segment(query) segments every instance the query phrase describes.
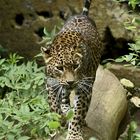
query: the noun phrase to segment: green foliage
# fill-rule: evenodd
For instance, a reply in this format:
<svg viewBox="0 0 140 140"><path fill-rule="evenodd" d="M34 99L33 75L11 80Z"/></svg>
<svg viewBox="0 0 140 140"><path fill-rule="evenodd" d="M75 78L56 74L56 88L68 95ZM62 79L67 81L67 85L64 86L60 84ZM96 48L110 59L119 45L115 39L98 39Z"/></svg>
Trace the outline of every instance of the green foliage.
<svg viewBox="0 0 140 140"><path fill-rule="evenodd" d="M73 118L74 112L71 108L67 113L66 115L66 119L69 120Z"/></svg>
<svg viewBox="0 0 140 140"><path fill-rule="evenodd" d="M39 43L45 43L45 45L47 45L51 44L54 38L59 30L60 29L56 26L55 25L51 32L48 32L46 28L44 28L44 31L43 31L45 35L45 36L42 37L43 40Z"/></svg>
<svg viewBox="0 0 140 140"><path fill-rule="evenodd" d="M137 129L137 125L135 121L132 121L129 126L127 133L127 137L123 140L140 140L140 133L139 135L136 131Z"/></svg>
<svg viewBox="0 0 140 140"><path fill-rule="evenodd" d="M127 1L129 5L131 5L134 10L138 4L139 6L140 4L140 0L118 0L116 1L122 2L126 2Z"/></svg>
<svg viewBox="0 0 140 140"><path fill-rule="evenodd" d="M128 54L120 57L115 60L115 62L126 62L134 66L140 66L140 37L138 34L137 37L135 41L135 43L131 43L127 44L129 45L129 50L132 51ZM134 18L131 22L129 21L130 22L125 22L125 24L124 24L126 29L134 32L135 33L139 31L140 25L140 19L138 18Z"/></svg>
<svg viewBox="0 0 140 140"><path fill-rule="evenodd" d="M14 90L18 91L19 90L29 90L36 89L36 88L44 83L44 78L45 76L43 72L41 72L43 69L43 67L39 68L38 67L36 63L37 62L27 62L27 64L24 63L20 65L17 65L17 63L23 58L21 57L20 57L15 54L11 55L10 54L10 58L6 60L7 59L1 59L0 62L1 67L0 70L0 75L1 73L0 80L0 87L2 87L6 86L11 89Z"/></svg>
<svg viewBox="0 0 140 140"><path fill-rule="evenodd" d="M61 116L55 113L50 113L49 107L47 101L47 94L43 84L45 80L44 67L39 68L36 62L35 61L24 63L19 62L23 58L15 54L11 54L9 58L10 59L0 59L0 96L5 93L5 97L2 99L0 99L0 139L13 140L19 140L38 139L42 140L45 139L49 140L49 138L52 134L57 132L59 130L60 126L60 122Z"/></svg>
<svg viewBox="0 0 140 140"><path fill-rule="evenodd" d="M60 27L55 26L54 27L50 32L45 28L44 27L43 33L44 31L44 36L42 37L42 41L39 43L42 44L46 47L50 45L52 42L54 38L60 29L58 28ZM40 52L39 54L34 57L42 57L42 55Z"/></svg>
<svg viewBox="0 0 140 140"><path fill-rule="evenodd" d="M131 5L134 10L137 4L138 6L140 4L140 0L129 0L129 4Z"/></svg>
<svg viewBox="0 0 140 140"><path fill-rule="evenodd" d="M139 32L140 34L140 29L139 31L140 25L140 18L136 17L135 17L131 20L129 20L124 23L125 28L128 30L133 31L133 34L134 32L135 36L139 36L136 38L140 39Z"/></svg>
<svg viewBox="0 0 140 140"><path fill-rule="evenodd" d="M140 40L137 40L135 44L133 43L129 44L129 46L130 48L128 49L132 51L128 54L120 57L115 60L115 62L123 62L124 61L134 66L140 66Z"/></svg>

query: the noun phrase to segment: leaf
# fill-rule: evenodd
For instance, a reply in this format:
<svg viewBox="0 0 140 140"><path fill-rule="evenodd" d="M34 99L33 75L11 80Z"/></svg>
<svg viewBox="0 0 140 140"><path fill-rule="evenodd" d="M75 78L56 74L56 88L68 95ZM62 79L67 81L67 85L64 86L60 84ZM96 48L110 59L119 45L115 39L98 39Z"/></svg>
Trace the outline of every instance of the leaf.
<svg viewBox="0 0 140 140"><path fill-rule="evenodd" d="M140 140L140 134L136 134L138 133L134 134L134 135L136 138L136 140Z"/></svg>
<svg viewBox="0 0 140 140"><path fill-rule="evenodd" d="M31 131L31 135L35 135L37 132L37 128L34 127Z"/></svg>
<svg viewBox="0 0 140 140"><path fill-rule="evenodd" d="M45 127L45 131L47 135L49 132L50 132L48 128L49 127Z"/></svg>
<svg viewBox="0 0 140 140"><path fill-rule="evenodd" d="M136 27L132 25L128 25L130 26L124 27L128 30L132 30L137 28Z"/></svg>
<svg viewBox="0 0 140 140"><path fill-rule="evenodd" d="M26 114L30 112L29 106L26 104L22 104L20 110L19 110L22 114Z"/></svg>
<svg viewBox="0 0 140 140"><path fill-rule="evenodd" d="M40 53L34 56L35 58L42 57L42 53Z"/></svg>
<svg viewBox="0 0 140 140"><path fill-rule="evenodd" d="M72 118L74 114L73 110L71 109L67 112L66 117L67 120L73 119Z"/></svg>
<svg viewBox="0 0 140 140"><path fill-rule="evenodd" d="M0 65L2 65L5 61L5 59L1 59L0 61Z"/></svg>
<svg viewBox="0 0 140 140"><path fill-rule="evenodd" d="M52 119L56 121L60 121L58 120L62 117L57 113L53 112L54 113L48 113L48 116Z"/></svg>
<svg viewBox="0 0 140 140"><path fill-rule="evenodd" d="M4 140L5 136L0 136L0 140Z"/></svg>
<svg viewBox="0 0 140 140"><path fill-rule="evenodd" d="M135 134L137 127L137 123L135 121L131 121L129 125L128 131L127 132L128 136L127 139L130 140L132 139L133 135L134 134Z"/></svg>
<svg viewBox="0 0 140 140"><path fill-rule="evenodd" d="M137 128L137 125L135 121L132 121L130 124L130 128L128 128L132 131L130 132L135 132Z"/></svg>
<svg viewBox="0 0 140 140"><path fill-rule="evenodd" d="M0 113L0 123L3 121L3 117Z"/></svg>
<svg viewBox="0 0 140 140"><path fill-rule="evenodd" d="M137 66L140 66L140 62L139 63L138 61Z"/></svg>
<svg viewBox="0 0 140 140"><path fill-rule="evenodd" d="M56 129L60 127L60 125L61 127L60 122L56 121L49 121L48 124L47 124L50 129Z"/></svg>
<svg viewBox="0 0 140 140"><path fill-rule="evenodd" d="M46 36L50 36L50 35L46 28L44 28L43 31Z"/></svg>
<svg viewBox="0 0 140 140"><path fill-rule="evenodd" d="M18 139L19 140L29 140L31 138L27 136L23 136Z"/></svg>
<svg viewBox="0 0 140 140"><path fill-rule="evenodd" d="M136 62L137 61L132 61L131 64L135 66Z"/></svg>
<svg viewBox="0 0 140 140"><path fill-rule="evenodd" d="M56 31L57 27L55 25L51 33L51 39L52 41L55 35L56 35Z"/></svg>
<svg viewBox="0 0 140 140"><path fill-rule="evenodd" d="M125 61L128 62L133 58L133 55L125 55L124 58Z"/></svg>
<svg viewBox="0 0 140 140"><path fill-rule="evenodd" d="M122 57L115 59L115 62L123 62L124 61Z"/></svg>
<svg viewBox="0 0 140 140"><path fill-rule="evenodd" d="M7 137L8 140L15 140L15 135L13 134L8 134Z"/></svg>
<svg viewBox="0 0 140 140"><path fill-rule="evenodd" d="M135 19L135 22L138 24L140 24L140 19Z"/></svg>
<svg viewBox="0 0 140 140"><path fill-rule="evenodd" d="M128 53L132 56L134 56L138 57L138 54L132 53Z"/></svg>

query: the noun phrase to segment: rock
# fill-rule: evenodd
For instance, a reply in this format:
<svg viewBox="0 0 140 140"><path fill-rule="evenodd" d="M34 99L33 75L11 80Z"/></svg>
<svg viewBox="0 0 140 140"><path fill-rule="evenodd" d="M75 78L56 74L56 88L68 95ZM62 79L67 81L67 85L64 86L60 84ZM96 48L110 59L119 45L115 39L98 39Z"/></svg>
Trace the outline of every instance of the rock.
<svg viewBox="0 0 140 140"><path fill-rule="evenodd" d="M118 79L109 71L100 66L97 71L96 79L94 84L92 98L88 113L86 117L86 121L89 128L93 129L94 135L95 136L100 140L116 140L118 129L119 125L125 114L127 109L127 102L126 95L126 91L120 83Z"/></svg>
<svg viewBox="0 0 140 140"><path fill-rule="evenodd" d="M108 69L120 79L125 78L129 80L134 83L134 86L139 87L140 87L140 69L136 67L132 66L125 66L122 64L115 64L111 63L113 64L109 64L107 65L107 69Z"/></svg>
<svg viewBox="0 0 140 140"><path fill-rule="evenodd" d="M140 108L140 98L139 98L136 96L135 96L131 98L130 101L132 103L138 108Z"/></svg>
<svg viewBox="0 0 140 140"><path fill-rule="evenodd" d="M120 80L121 84L125 87L134 88L134 84L129 80L124 78Z"/></svg>
<svg viewBox="0 0 140 140"><path fill-rule="evenodd" d="M58 4L50 1L38 0L13 0L1 0L0 5L0 45L5 48L10 52L16 52L26 58L28 58L32 59L36 54L40 53L40 49L41 45L38 43L42 40L43 32L43 28L47 26L47 29L52 29L57 22L57 25L62 22L62 19L58 18L59 16ZM61 5L65 7L63 4Z"/></svg>
<svg viewBox="0 0 140 140"><path fill-rule="evenodd" d="M61 25L62 22L71 15L78 14L76 13L81 13L83 0L76 1L74 0L37 0L10 0L1 0L0 5L0 45L7 49L11 52L16 52L23 56L28 58L32 58L40 52L40 44L38 43L43 35L43 28L46 27L49 31L56 25ZM126 8L122 8L120 4L114 1L110 0L104 0L100 1L98 0L94 0L92 3L89 16L93 19L94 18L100 33L103 39L107 26L112 33L113 37L117 39L119 38L123 38L127 40L134 38L133 32L128 32L124 27L123 23L128 19L133 17L133 14L129 14Z"/></svg>

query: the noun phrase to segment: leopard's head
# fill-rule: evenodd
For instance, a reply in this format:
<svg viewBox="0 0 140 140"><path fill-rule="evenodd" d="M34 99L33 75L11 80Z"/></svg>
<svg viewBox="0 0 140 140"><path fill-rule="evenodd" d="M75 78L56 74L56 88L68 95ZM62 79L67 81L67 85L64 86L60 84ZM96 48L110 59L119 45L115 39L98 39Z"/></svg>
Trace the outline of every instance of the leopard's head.
<svg viewBox="0 0 140 140"><path fill-rule="evenodd" d="M43 46L41 49L46 65L46 69L47 75L51 77L56 79L62 84L67 85L71 85L77 82L81 77L79 76L81 72L82 66L83 57L84 51L82 44L83 44L80 38L78 33L72 32L68 33L66 33L60 34L56 37L52 44L44 48Z"/></svg>

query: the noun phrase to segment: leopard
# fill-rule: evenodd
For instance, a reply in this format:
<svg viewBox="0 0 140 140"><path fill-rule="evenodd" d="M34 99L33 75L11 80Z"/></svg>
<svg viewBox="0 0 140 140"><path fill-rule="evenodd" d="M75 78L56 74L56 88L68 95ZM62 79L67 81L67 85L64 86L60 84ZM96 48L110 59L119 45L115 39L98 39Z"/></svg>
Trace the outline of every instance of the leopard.
<svg viewBox="0 0 140 140"><path fill-rule="evenodd" d="M55 112L64 116L68 113L68 111L72 108L73 110L73 114L72 118L68 121L68 133L65 140L84 140L83 134L82 130L84 121L89 107L92 95L92 89L95 79L96 75L96 71L99 65L101 60L101 56L103 48L102 42L94 20L91 20L88 15L90 6L91 4L91 0L84 0L83 2L84 4L82 13L77 15L71 16L65 23L59 32L55 36L51 44L45 45L47 46L41 48L42 55L44 59L46 72L46 88L48 95L48 101L52 112ZM71 101L70 96L73 91L74 93L73 106L71 107Z"/></svg>

